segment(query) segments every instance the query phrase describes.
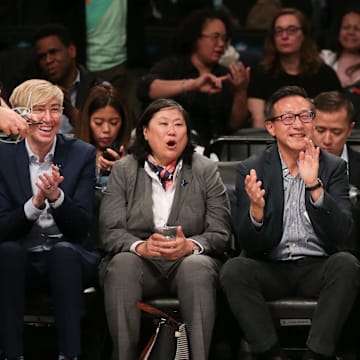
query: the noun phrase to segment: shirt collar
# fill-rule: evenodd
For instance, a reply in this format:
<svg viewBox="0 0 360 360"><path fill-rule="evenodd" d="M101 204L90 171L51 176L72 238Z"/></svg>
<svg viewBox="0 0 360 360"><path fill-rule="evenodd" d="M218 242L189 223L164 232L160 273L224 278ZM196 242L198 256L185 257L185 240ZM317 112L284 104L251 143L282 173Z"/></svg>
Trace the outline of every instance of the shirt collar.
<svg viewBox="0 0 360 360"><path fill-rule="evenodd" d="M78 68L77 69L77 75L74 81L71 85L70 88L70 92L71 92L77 89L78 86L80 82L80 72Z"/></svg>
<svg viewBox="0 0 360 360"><path fill-rule="evenodd" d="M348 155L348 151L347 146L345 143L343 149L341 156L341 158L347 162L348 164L348 159L349 159Z"/></svg>
<svg viewBox="0 0 360 360"><path fill-rule="evenodd" d="M28 143L28 141L25 137L25 147L30 161L35 161L39 162L39 156L33 153ZM57 139L57 138L55 135L54 141L51 148L47 154L45 156L44 160L47 161L52 161L52 160L54 157L55 150Z"/></svg>

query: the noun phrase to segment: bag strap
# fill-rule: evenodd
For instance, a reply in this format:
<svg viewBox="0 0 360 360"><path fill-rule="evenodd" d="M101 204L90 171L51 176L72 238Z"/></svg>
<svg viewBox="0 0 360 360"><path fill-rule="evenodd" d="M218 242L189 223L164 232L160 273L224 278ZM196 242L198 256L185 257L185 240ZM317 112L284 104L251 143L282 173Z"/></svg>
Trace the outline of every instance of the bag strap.
<svg viewBox="0 0 360 360"><path fill-rule="evenodd" d="M137 307L143 311L148 313L154 316L164 318L168 320L170 322L178 326L182 323L178 321L174 318L168 314L159 309L156 308L146 303L139 301L138 300L135 304Z"/></svg>

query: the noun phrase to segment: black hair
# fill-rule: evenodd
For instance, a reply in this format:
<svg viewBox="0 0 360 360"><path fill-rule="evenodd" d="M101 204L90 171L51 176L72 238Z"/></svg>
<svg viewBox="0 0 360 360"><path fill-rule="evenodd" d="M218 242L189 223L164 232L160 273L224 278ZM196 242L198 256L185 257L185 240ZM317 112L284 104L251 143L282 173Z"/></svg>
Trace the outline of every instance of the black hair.
<svg viewBox="0 0 360 360"><path fill-rule="evenodd" d="M180 104L173 100L164 98L159 98L150 103L146 108L140 117L136 127L135 138L133 145L131 146L129 150L138 161L142 167L148 155L151 154L151 149L143 134L143 129L149 125L149 123L155 114L160 111L167 108L173 108L179 110L183 117L185 121L187 128L187 132L188 142L183 152L182 157L185 163L191 164L192 159L192 155L194 151L194 147L191 143L191 135L190 120L189 116L187 112Z"/></svg>
<svg viewBox="0 0 360 360"><path fill-rule="evenodd" d="M314 104L316 109L321 111L328 112L336 112L342 110L340 109L345 109L349 123L353 122L355 119L355 109L353 104L347 96L346 94L338 91L330 91L326 92L322 92L314 98Z"/></svg>
<svg viewBox="0 0 360 360"><path fill-rule="evenodd" d="M233 24L228 12L224 9L218 9L206 8L192 11L183 21L178 27L175 32L172 41L172 48L175 54L180 55L190 55L195 49L196 41L201 35L206 22L213 19L219 19L224 23L227 33L227 37L231 38L233 34Z"/></svg>
<svg viewBox="0 0 360 360"><path fill-rule="evenodd" d="M273 118L274 114L273 113L273 108L275 103L282 99L286 97L293 96L300 96L308 100L313 112L315 112L315 107L304 88L297 86L285 86L280 88L271 95L267 101L265 105L264 113L265 117L265 120L269 120Z"/></svg>
<svg viewBox="0 0 360 360"><path fill-rule="evenodd" d="M74 44L74 42L71 34L67 27L61 24L55 23L48 23L50 24L46 24L39 27L34 34L33 38L33 42L34 44L39 40L46 37L51 36L57 36L63 44L67 47L73 44Z"/></svg>

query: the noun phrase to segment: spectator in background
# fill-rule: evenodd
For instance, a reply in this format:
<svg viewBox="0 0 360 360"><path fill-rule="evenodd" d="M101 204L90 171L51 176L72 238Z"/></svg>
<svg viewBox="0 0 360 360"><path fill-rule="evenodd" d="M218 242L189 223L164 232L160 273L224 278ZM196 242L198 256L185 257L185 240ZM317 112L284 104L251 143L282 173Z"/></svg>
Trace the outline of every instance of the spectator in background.
<svg viewBox="0 0 360 360"><path fill-rule="evenodd" d="M337 48L335 52L330 50L322 50L321 55L325 62L335 70L340 80L342 86L346 88L358 83L360 88L360 8L351 8L345 12L340 21L337 37Z"/></svg>
<svg viewBox="0 0 360 360"><path fill-rule="evenodd" d="M128 114L127 108L118 90L113 85L97 85L90 89L89 93L79 113L79 118L74 136L94 145L96 150L97 186L102 187L106 185L107 179L114 162L124 156L129 143L130 137L131 126Z"/></svg>
<svg viewBox="0 0 360 360"><path fill-rule="evenodd" d="M61 87L64 93L64 112L59 129L60 133L73 133L78 116L78 110L85 99L89 88L101 82L95 75L90 72L82 65L77 63L77 50L70 33L66 27L60 24L48 24L39 28L34 36L34 47L38 63L42 76Z"/></svg>
<svg viewBox="0 0 360 360"><path fill-rule="evenodd" d="M345 90L349 99L353 102L356 112L356 126L360 127L359 115L360 117L360 7L352 7L345 11L339 22L337 33L337 42L335 47L335 51L328 49L323 49L320 54L324 61L336 71L342 86Z"/></svg>
<svg viewBox="0 0 360 360"><path fill-rule="evenodd" d="M244 67L243 63L233 63L226 67L219 65L219 61L226 48L229 39L232 33L232 28L227 13L221 10L207 9L201 9L193 12L181 23L176 32L173 40L174 50L174 55L158 62L147 74L142 77L138 85L137 93L140 100L146 105L153 99L165 97L174 99L178 102L189 112L193 130L196 132L195 142L200 145L207 146L211 139L223 134L228 134L247 125L248 114L246 104L246 91L249 79L249 69Z"/></svg>
<svg viewBox="0 0 360 360"><path fill-rule="evenodd" d="M355 125L354 118L355 111L353 105L346 95L336 91L322 93L315 97L314 102L316 110L316 115L313 122L314 128L314 143L319 146L325 151L340 157L346 161L347 165L347 172L349 177L350 189L350 199L352 203L353 216L355 221L355 228L360 222L360 153L347 146L346 142L352 131ZM353 238L352 247L358 256L359 245L358 232L355 231Z"/></svg>
<svg viewBox="0 0 360 360"><path fill-rule="evenodd" d="M297 85L304 88L311 98L324 91L331 90L341 90L341 85L334 70L324 63L320 58L314 41L310 32L310 24L308 20L299 10L292 8L283 8L278 13L273 20L271 26L264 43L264 51L262 59L257 67L252 70L251 75L251 79L248 88L248 108L252 115L252 126L260 128L265 126L264 110L266 100L279 88L286 85Z"/></svg>
<svg viewBox="0 0 360 360"><path fill-rule="evenodd" d="M131 89L130 78L127 68L127 12L128 0L111 0L106 2L98 0L86 0L86 29L87 27L86 39L87 59L86 64L87 68L101 78L109 82L120 90L122 96L128 98Z"/></svg>

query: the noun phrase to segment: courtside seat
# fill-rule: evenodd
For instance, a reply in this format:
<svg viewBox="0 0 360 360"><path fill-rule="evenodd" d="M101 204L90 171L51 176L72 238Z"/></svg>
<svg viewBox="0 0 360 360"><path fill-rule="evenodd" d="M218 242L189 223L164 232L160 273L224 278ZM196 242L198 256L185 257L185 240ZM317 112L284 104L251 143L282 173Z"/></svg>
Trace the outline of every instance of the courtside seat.
<svg viewBox="0 0 360 360"><path fill-rule="evenodd" d="M291 297L287 298L283 298L267 302L272 314L275 321L279 326L310 326L312 321L312 317L315 309L317 305L317 300L308 298L298 297Z"/></svg>
<svg viewBox="0 0 360 360"><path fill-rule="evenodd" d="M255 153L265 149L268 144L274 142L274 138L268 133L266 129L248 128L250 129L241 129L232 135L222 136L212 140L205 153L208 156L215 154L220 161L236 161L243 160Z"/></svg>

